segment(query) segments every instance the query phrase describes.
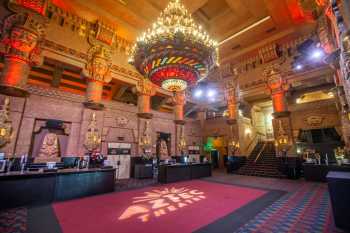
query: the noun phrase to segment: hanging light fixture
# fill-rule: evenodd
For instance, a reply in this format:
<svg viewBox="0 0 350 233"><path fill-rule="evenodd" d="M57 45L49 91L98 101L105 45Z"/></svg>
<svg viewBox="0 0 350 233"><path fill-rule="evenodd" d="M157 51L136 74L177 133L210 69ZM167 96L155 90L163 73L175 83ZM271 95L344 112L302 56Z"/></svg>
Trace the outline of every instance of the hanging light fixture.
<svg viewBox="0 0 350 233"><path fill-rule="evenodd" d="M200 80L206 77L208 73L217 63L218 55L218 43L211 39L201 26L196 25L190 14L179 0L170 0L169 4L151 28L146 31L141 37L137 38L137 41L133 48L129 59L129 63L134 65L141 74L151 80L152 82L166 90L173 91L183 91L189 86L193 86Z"/></svg>
<svg viewBox="0 0 350 233"><path fill-rule="evenodd" d="M94 113L92 113L90 122L89 123L87 131L85 135L85 139L84 144L85 148L90 152L91 152L98 149L100 147L102 140L102 138L97 126L96 114Z"/></svg>

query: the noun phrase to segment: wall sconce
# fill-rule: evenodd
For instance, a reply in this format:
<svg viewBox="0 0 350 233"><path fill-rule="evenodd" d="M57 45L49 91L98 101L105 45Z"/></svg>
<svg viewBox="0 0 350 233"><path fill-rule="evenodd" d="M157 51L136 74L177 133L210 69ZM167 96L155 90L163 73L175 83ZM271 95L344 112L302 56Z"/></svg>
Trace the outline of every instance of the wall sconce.
<svg viewBox="0 0 350 233"><path fill-rule="evenodd" d="M96 150L101 144L102 138L97 126L96 114L94 113L93 113L90 121L88 127L87 131L85 135L85 140L84 145L86 149L90 152Z"/></svg>
<svg viewBox="0 0 350 233"><path fill-rule="evenodd" d="M245 131L245 135L250 135L252 132L250 128L246 128Z"/></svg>
<svg viewBox="0 0 350 233"><path fill-rule="evenodd" d="M182 124L181 129L180 136L178 146L179 149L182 153L186 148L187 144L185 138L184 126Z"/></svg>
<svg viewBox="0 0 350 233"><path fill-rule="evenodd" d="M2 147L11 142L12 136L12 126L11 121L9 115L9 107L10 101L8 97L6 97L2 108L0 111L0 147Z"/></svg>
<svg viewBox="0 0 350 233"><path fill-rule="evenodd" d="M146 120L145 125L144 131L143 133L139 140L139 145L142 149L146 149L152 146L152 142L151 135L149 133L149 123L151 122L147 121Z"/></svg>
<svg viewBox="0 0 350 233"><path fill-rule="evenodd" d="M240 147L238 140L237 142L233 139L229 141L228 146L234 149L239 149Z"/></svg>

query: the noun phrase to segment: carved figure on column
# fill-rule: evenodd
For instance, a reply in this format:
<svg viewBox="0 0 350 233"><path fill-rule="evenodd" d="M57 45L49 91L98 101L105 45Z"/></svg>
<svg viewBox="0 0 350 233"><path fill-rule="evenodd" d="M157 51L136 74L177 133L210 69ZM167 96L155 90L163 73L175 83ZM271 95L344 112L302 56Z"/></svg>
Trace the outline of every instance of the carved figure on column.
<svg viewBox="0 0 350 233"><path fill-rule="evenodd" d="M138 116L142 118L149 119L153 118L152 117L151 108L151 100L150 98L156 94L156 89L154 84L150 81L148 79L142 78L137 82L136 89L138 96Z"/></svg>
<svg viewBox="0 0 350 233"><path fill-rule="evenodd" d="M28 95L28 93L25 89L25 87L31 66L37 66L42 64L43 59L41 55L41 42L45 35L46 24L48 23L47 18L29 9L20 6L13 1L9 1L8 8L16 13L11 15L4 20L1 38L1 42L5 45L4 66L0 83L0 91L5 94L9 95L22 97Z"/></svg>

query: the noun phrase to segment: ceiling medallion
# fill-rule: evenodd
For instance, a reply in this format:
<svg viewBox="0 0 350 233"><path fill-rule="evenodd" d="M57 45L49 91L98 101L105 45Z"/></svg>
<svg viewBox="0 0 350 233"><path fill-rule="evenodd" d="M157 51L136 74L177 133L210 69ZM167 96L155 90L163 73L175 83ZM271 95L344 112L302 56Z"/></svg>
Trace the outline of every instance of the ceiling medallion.
<svg viewBox="0 0 350 233"><path fill-rule="evenodd" d="M179 0L170 0L169 4L151 28L146 31L141 37L137 38L137 41L132 50L129 63L134 65L141 74L149 79L155 84L169 91L183 91L189 86L193 86L200 80L205 78L210 70L218 63L218 43L209 38L208 34L201 27L195 23L190 14Z"/></svg>

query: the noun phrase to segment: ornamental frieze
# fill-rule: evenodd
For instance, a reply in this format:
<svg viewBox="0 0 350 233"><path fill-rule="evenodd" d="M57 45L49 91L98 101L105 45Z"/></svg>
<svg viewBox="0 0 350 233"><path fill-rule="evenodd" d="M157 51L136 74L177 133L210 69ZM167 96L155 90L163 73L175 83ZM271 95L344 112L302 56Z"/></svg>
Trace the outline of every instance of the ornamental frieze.
<svg viewBox="0 0 350 233"><path fill-rule="evenodd" d="M42 45L44 49L56 51L60 53L63 53L67 55L72 57L77 58L83 61L87 61L89 56L85 53L76 50L71 48L66 47L55 42L54 41L44 40ZM141 76L138 72L133 71L117 65L112 63L111 67L111 71L115 72L116 73L120 73L140 80Z"/></svg>

